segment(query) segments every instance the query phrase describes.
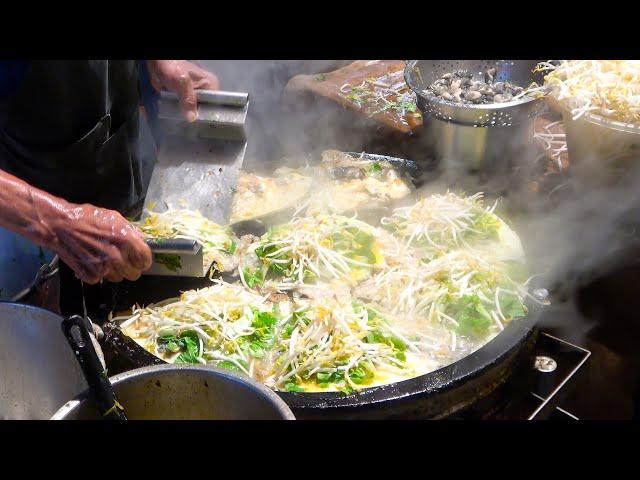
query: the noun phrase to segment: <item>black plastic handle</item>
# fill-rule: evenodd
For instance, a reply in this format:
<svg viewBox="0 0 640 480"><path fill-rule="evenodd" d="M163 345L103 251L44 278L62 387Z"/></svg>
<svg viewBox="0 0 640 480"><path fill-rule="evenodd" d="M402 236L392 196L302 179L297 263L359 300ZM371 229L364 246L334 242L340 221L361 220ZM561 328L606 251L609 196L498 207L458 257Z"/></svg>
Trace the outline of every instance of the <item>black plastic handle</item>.
<svg viewBox="0 0 640 480"><path fill-rule="evenodd" d="M62 330L78 361L88 384L91 397L103 418L110 420L127 420L123 407L118 402L111 383L94 347L88 328L88 320L76 315L63 319Z"/></svg>
<svg viewBox="0 0 640 480"><path fill-rule="evenodd" d="M189 254L196 255L202 247L200 243L195 240L184 239L180 238L150 238L145 241L152 251L154 253L179 254Z"/></svg>

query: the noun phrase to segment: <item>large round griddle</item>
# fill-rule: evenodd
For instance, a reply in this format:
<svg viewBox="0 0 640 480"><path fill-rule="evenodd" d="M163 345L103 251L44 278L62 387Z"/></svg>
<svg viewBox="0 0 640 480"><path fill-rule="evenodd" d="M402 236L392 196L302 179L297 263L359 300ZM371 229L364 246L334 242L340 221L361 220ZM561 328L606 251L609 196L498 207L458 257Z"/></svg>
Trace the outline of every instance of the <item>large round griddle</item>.
<svg viewBox="0 0 640 480"><path fill-rule="evenodd" d="M442 418L464 409L492 393L509 379L517 368L531 360L536 334L535 326L540 310L539 305L528 303L529 312L526 317L514 320L497 336L475 352L451 364L425 375L386 385L363 389L349 395L339 392L304 393L290 392L277 392L291 408L298 419L368 419L411 418ZM114 287L115 310L125 310L135 303L148 304L179 295L181 291L212 285L208 279L151 276L143 277L135 282L123 282ZM147 351L122 332L117 325L106 323L103 328L105 333L103 347L110 370L115 373L126 370L165 362ZM351 153L352 156L378 161L387 160L403 173L409 175L419 186L425 179L426 175L415 162L378 155Z"/></svg>

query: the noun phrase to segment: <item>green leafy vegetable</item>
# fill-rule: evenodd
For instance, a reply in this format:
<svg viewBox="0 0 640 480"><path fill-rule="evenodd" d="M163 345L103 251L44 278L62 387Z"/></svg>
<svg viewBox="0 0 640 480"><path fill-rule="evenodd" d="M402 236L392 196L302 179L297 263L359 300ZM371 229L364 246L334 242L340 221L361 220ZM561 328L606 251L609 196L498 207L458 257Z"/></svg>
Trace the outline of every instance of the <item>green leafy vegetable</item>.
<svg viewBox="0 0 640 480"><path fill-rule="evenodd" d="M176 272L182 268L181 263L180 257L178 254L174 254L154 253L154 261L159 264L163 265L171 271Z"/></svg>
<svg viewBox="0 0 640 480"><path fill-rule="evenodd" d="M178 351L182 351L175 361L175 363L197 363L201 353L200 351L199 344L200 344L197 332L193 331L186 331L177 336L174 334L169 334L158 337L158 343L171 353L177 353Z"/></svg>
<svg viewBox="0 0 640 480"><path fill-rule="evenodd" d="M473 228L474 231L468 230L465 234L466 239L484 239L499 240L499 235L500 221L496 216L486 212L483 212L474 219Z"/></svg>
<svg viewBox="0 0 640 480"><path fill-rule="evenodd" d="M214 364L218 367L238 372L242 372L242 369L238 367L235 363L228 360L221 360ZM237 359L238 363L242 365L243 367L247 368L248 364L243 360L241 359Z"/></svg>
<svg viewBox="0 0 640 480"><path fill-rule="evenodd" d="M367 333L366 340L367 343L380 343L389 345L400 351L405 351L407 347L406 343L399 338L391 334L386 333L379 330L374 330Z"/></svg>
<svg viewBox="0 0 640 480"><path fill-rule="evenodd" d="M237 242L234 240L230 240L229 244L226 249L226 252L230 254L232 254L236 251L237 247Z"/></svg>
<svg viewBox="0 0 640 480"><path fill-rule="evenodd" d="M253 270L246 266L243 270L243 276L248 286L252 288L263 283L264 279L263 274L261 270Z"/></svg>
<svg viewBox="0 0 640 480"><path fill-rule="evenodd" d="M365 361L361 361L354 367L349 370L349 377L353 383L358 384L367 383L373 379L375 375L375 371L372 365Z"/></svg>
<svg viewBox="0 0 640 480"><path fill-rule="evenodd" d="M499 297L500 308L504 316L509 320L525 316L527 313L523 304L520 299L516 296L512 294L508 293L501 293Z"/></svg>
<svg viewBox="0 0 640 480"><path fill-rule="evenodd" d="M491 317L477 295L464 295L459 299L451 303L447 306L446 313L457 321L459 325L456 328L457 333L466 336L481 337L487 334L492 321Z"/></svg>
<svg viewBox="0 0 640 480"><path fill-rule="evenodd" d="M285 390L288 392L305 392L305 389L295 383L291 382L285 384Z"/></svg>
<svg viewBox="0 0 640 480"><path fill-rule="evenodd" d="M529 273L527 266L522 262L521 262L511 260L503 262L507 265L507 273L510 278L516 282L523 283L528 279Z"/></svg>
<svg viewBox="0 0 640 480"><path fill-rule="evenodd" d="M382 171L382 167L379 162L376 162L371 165L370 170L372 175L378 174Z"/></svg>

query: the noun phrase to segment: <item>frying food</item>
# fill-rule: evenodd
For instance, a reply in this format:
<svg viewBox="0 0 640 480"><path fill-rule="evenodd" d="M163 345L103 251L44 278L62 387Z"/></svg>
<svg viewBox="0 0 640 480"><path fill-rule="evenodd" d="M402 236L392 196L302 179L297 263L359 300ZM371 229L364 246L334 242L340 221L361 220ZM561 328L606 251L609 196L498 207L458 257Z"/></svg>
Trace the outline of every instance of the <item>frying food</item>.
<svg viewBox="0 0 640 480"><path fill-rule="evenodd" d="M378 232L376 228L355 219L336 215L320 215L313 217L297 218L286 224L270 228L268 232L248 249L254 255L245 257L244 261L248 266L241 265L239 269L240 277L244 285L250 288L275 281L277 290L290 290L300 285L335 279L354 283L369 275L373 268L381 266L384 261L380 254L380 246L377 242Z"/></svg>
<svg viewBox="0 0 640 480"><path fill-rule="evenodd" d="M494 212L496 206L484 207L481 194L465 197L450 193L426 197L410 207L398 208L377 227L355 218L328 213L295 218L286 223L272 227L243 250L238 267L238 281L230 284L216 279L210 288L184 292L180 297L144 307L135 307L131 316L114 319L130 337L151 352L169 362L206 363L243 372L278 390L301 392L336 391L350 393L358 389L391 383L428 373L468 355L495 337L511 322L526 315L526 271L519 239Z"/></svg>
<svg viewBox="0 0 640 480"><path fill-rule="evenodd" d="M306 214L313 215L320 213L344 213L349 211L368 210L380 208L392 201L400 200L410 194L411 189L406 179L400 177L397 172L388 161L372 161L355 158L334 150L323 151L321 166L329 180L319 186L316 190L306 210Z"/></svg>
<svg viewBox="0 0 640 480"><path fill-rule="evenodd" d="M409 180L401 177L388 161L374 161L357 158L335 150L327 150L322 153L322 160L318 165L298 169L283 167L275 171L275 177L263 177L247 173L241 174L232 204L231 223L241 220L263 217L272 213L290 209L292 214L313 215L324 213L340 214L381 208L389 203L406 197L412 191Z"/></svg>
<svg viewBox="0 0 640 480"><path fill-rule="evenodd" d="M477 250L487 246L492 249L496 246L491 243L500 243L500 247L495 251L504 259L520 260L524 255L518 236L494 213L497 203L488 209L483 206L482 192L465 198L448 191L445 195L437 194L427 197L408 207L397 208L390 217L382 217L381 222L382 226L403 240L407 246L420 247L429 258L433 258L444 252L459 248Z"/></svg>
<svg viewBox="0 0 640 480"><path fill-rule="evenodd" d="M312 178L292 170L283 175L274 178L264 177L245 172L241 172L231 206L230 222L234 223L240 221L268 215L275 212L289 208L295 208L307 198L311 188Z"/></svg>
<svg viewBox="0 0 640 480"><path fill-rule="evenodd" d="M159 239L166 238L178 238L194 240L203 245L203 267L206 271L214 262L218 271L228 272L235 269L238 261L238 250L239 240L228 226L221 226L209 220L197 211L185 209L175 209L171 208L161 213L151 212L142 220L133 224L147 236ZM172 255L164 255L160 257L156 255L155 261L163 262L168 268L172 268Z"/></svg>
<svg viewBox="0 0 640 480"><path fill-rule="evenodd" d="M308 391L339 390L350 392L359 387L410 377L433 366L418 359L420 351L417 345L407 352L409 346L378 312L357 302L345 304L305 301L270 301L268 296L261 296L235 285L216 280L214 286L200 290L185 292L178 298L134 310L133 315L122 324L123 330L151 352L171 363L207 363L245 373L276 389L291 391Z"/></svg>

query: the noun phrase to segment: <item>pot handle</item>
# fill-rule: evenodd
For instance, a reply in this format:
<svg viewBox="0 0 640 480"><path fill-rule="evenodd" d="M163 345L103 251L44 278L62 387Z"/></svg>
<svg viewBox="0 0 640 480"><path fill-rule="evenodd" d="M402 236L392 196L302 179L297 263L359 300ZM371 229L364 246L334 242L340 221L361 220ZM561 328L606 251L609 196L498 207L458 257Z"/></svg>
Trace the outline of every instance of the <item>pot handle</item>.
<svg viewBox="0 0 640 480"><path fill-rule="evenodd" d="M97 350L101 350L92 333L94 327L87 325L90 321L78 315L74 315L63 320L61 327L64 335L81 367L85 378L88 384L91 397L103 418L111 420L127 420L123 407L118 402L112 385L109 380L103 359L98 355Z"/></svg>

